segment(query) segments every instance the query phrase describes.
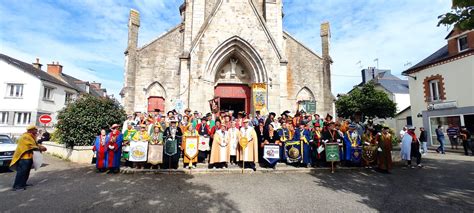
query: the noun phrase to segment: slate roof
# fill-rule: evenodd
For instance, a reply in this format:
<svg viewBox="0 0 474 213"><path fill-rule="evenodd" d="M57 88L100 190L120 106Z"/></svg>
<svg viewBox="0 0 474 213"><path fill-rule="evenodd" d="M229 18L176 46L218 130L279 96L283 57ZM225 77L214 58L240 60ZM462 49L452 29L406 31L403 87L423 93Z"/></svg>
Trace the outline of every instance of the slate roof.
<svg viewBox="0 0 474 213"><path fill-rule="evenodd" d="M38 69L31 64L27 63L21 61L0 53L0 58L8 63L13 65L26 72L42 80L59 85L63 86L67 88L72 89L80 93L87 93L83 88L78 85L79 82L88 83L86 82L63 73L61 73L61 80L55 77L40 69ZM89 94L98 97L103 96L94 88L89 86Z"/></svg>
<svg viewBox="0 0 474 213"><path fill-rule="evenodd" d="M400 80L388 79L379 79L375 82L384 88L388 91L394 94L396 93L399 94L409 94L409 88L408 81L399 79Z"/></svg>
<svg viewBox="0 0 474 213"><path fill-rule="evenodd" d="M449 45L445 45L434 53L429 56L407 70L402 73L404 74L408 74L410 71L415 70L420 68L445 59L449 57L448 46Z"/></svg>
<svg viewBox="0 0 474 213"><path fill-rule="evenodd" d="M71 85L52 76L46 72L36 68L31 64L27 63L21 61L0 53L0 59L1 59L8 63L13 65L26 72L40 79L45 81L63 86L72 89L76 89L75 87Z"/></svg>

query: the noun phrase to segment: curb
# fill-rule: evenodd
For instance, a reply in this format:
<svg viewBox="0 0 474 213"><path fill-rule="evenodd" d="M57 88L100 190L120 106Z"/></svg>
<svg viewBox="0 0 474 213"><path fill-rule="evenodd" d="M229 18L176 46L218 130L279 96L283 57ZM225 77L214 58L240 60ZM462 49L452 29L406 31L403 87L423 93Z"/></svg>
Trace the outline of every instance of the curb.
<svg viewBox="0 0 474 213"><path fill-rule="evenodd" d="M127 167L119 169L121 174L157 174L170 175L185 174L189 175L200 174L267 174L271 173L276 174L299 173L305 174L318 172L325 171L331 173L331 167L311 168L300 168L288 166L284 166L283 168L275 168L277 169L262 168L257 167L256 171L247 168L243 170L243 172L241 168L213 169L204 168L188 169L181 168L175 169L136 169ZM340 170L347 171L364 171L375 170L373 169L366 169L363 167L346 167L336 166L335 171L336 172ZM402 165L401 162L393 162L394 166Z"/></svg>

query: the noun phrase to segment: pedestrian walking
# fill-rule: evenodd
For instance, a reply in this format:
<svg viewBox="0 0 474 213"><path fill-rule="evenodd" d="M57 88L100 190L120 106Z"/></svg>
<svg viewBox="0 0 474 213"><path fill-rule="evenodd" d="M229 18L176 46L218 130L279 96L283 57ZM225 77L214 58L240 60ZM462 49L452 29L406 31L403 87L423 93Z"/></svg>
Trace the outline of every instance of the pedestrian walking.
<svg viewBox="0 0 474 213"><path fill-rule="evenodd" d="M10 166L13 169L17 171L12 191L21 190L26 190L26 187L31 185L27 183L29 176L33 163L33 151L46 151L46 148L44 146L37 144L36 139L38 132L36 125L27 127L27 132L22 135L18 140L16 149L13 156Z"/></svg>
<svg viewBox="0 0 474 213"><path fill-rule="evenodd" d="M436 150L437 153L445 154L444 143L445 143L445 139L443 131L443 127L440 125L438 125L438 127L435 131L437 138L437 139L440 144L440 145Z"/></svg>
<svg viewBox="0 0 474 213"><path fill-rule="evenodd" d="M447 130L446 131L450 141L451 147L453 149L458 149L458 143L459 145L458 139L459 133L459 129L455 127L451 124L449 124L449 126Z"/></svg>
<svg viewBox="0 0 474 213"><path fill-rule="evenodd" d="M474 151L471 146L472 146L471 141L471 133L467 130L465 126L462 126L461 129L460 133L460 137L462 141L462 143L464 150L465 155L468 156L469 154L468 152L471 147L471 155L473 155L474 157Z"/></svg>
<svg viewBox="0 0 474 213"><path fill-rule="evenodd" d="M428 153L427 144L427 134L424 128L425 127L420 127L420 133L419 140L422 146L422 155L426 155Z"/></svg>

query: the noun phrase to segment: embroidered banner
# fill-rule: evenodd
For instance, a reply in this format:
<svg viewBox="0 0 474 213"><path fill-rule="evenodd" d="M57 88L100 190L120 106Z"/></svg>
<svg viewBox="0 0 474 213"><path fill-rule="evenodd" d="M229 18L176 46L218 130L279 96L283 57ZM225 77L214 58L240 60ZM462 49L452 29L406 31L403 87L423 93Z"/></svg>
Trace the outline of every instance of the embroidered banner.
<svg viewBox="0 0 474 213"><path fill-rule="evenodd" d="M264 83L255 83L253 84L252 85L252 90L253 102L255 111L259 111L263 114L266 114L267 108L267 85Z"/></svg>
<svg viewBox="0 0 474 213"><path fill-rule="evenodd" d="M210 149L210 137L206 137L202 136L200 138L199 136L199 141L198 150L201 151L209 151Z"/></svg>
<svg viewBox="0 0 474 213"><path fill-rule="evenodd" d="M198 150L199 136L186 136L184 142L185 144L184 153L189 159L193 159L197 156L198 152Z"/></svg>
<svg viewBox="0 0 474 213"><path fill-rule="evenodd" d="M175 139L169 138L165 141L164 154L168 156L172 156L176 154L177 154L178 145L177 144L177 140Z"/></svg>
<svg viewBox="0 0 474 213"><path fill-rule="evenodd" d="M285 144L285 158L286 158L288 163L297 163L301 162L302 158L301 151L301 141L287 141Z"/></svg>
<svg viewBox="0 0 474 213"><path fill-rule="evenodd" d="M351 152L351 159L352 163L358 164L359 163L360 163L362 156L362 149L359 145L358 147L352 147Z"/></svg>
<svg viewBox="0 0 474 213"><path fill-rule="evenodd" d="M265 145L263 151L263 157L269 164L273 164L279 161L280 157L280 147L279 145L269 144L270 145Z"/></svg>
<svg viewBox="0 0 474 213"><path fill-rule="evenodd" d="M147 160L148 146L148 142L146 141L131 141L130 144L130 150L129 157L129 161L134 162L146 162Z"/></svg>
<svg viewBox="0 0 474 213"><path fill-rule="evenodd" d="M148 150L148 163L155 165L157 164L161 164L163 161L163 145L161 144L158 144L154 145L149 145Z"/></svg>
<svg viewBox="0 0 474 213"><path fill-rule="evenodd" d="M326 151L326 161L329 162L340 161L339 150L339 144L337 143L326 143L325 147Z"/></svg>

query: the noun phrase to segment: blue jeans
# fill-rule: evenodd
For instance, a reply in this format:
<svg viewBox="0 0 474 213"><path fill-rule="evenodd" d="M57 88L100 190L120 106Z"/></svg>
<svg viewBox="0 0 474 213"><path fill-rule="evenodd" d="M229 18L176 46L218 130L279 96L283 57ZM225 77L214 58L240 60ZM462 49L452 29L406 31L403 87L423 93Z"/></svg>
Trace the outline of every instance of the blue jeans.
<svg viewBox="0 0 474 213"><path fill-rule="evenodd" d="M33 161L32 159L28 159L28 160L25 159L21 159L17 162L16 167L17 172L13 188L22 188L26 187L27 181L29 177L30 171L32 167Z"/></svg>
<svg viewBox="0 0 474 213"><path fill-rule="evenodd" d="M444 146L445 138L443 137L440 138L439 136L437 139L440 144L440 145L436 150L444 154L445 152Z"/></svg>
<svg viewBox="0 0 474 213"><path fill-rule="evenodd" d="M427 144L427 142L422 142L422 148L423 154L428 153Z"/></svg>

